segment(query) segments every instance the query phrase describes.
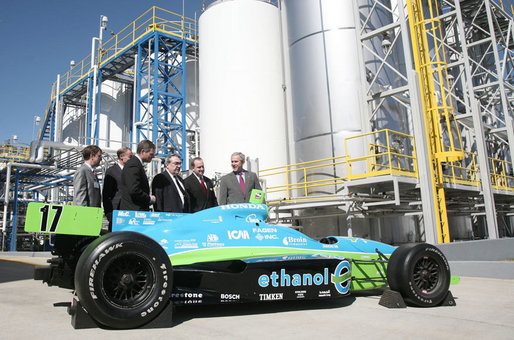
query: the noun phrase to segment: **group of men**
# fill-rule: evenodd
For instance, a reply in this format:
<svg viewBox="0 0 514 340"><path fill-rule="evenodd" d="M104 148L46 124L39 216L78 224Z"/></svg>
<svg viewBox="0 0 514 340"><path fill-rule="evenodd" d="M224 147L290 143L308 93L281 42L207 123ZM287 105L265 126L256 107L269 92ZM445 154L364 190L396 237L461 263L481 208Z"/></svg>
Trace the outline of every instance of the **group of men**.
<svg viewBox="0 0 514 340"><path fill-rule="evenodd" d="M166 212L192 213L218 205L212 181L204 175L205 167L202 158L198 157L191 160L190 167L192 174L184 180L180 176L182 165L182 160L179 154L169 154L165 160L165 170L154 177L150 186L144 165L152 160L155 154L155 146L150 140L144 140L139 143L134 157L130 148L124 147L117 151L118 163L107 169L104 178L102 191L95 169L100 163L102 159L102 151L97 145L91 145L84 148L82 153L85 162L77 169L74 179L74 197L73 204L81 206L101 207L102 201L104 211L109 223L109 231L112 227L112 210L126 210L149 211L153 205L153 211ZM243 169L245 158L244 154L236 152L231 155L231 165L233 171L221 178L218 196L220 205L249 202L252 189L262 190L257 175L252 172Z"/></svg>

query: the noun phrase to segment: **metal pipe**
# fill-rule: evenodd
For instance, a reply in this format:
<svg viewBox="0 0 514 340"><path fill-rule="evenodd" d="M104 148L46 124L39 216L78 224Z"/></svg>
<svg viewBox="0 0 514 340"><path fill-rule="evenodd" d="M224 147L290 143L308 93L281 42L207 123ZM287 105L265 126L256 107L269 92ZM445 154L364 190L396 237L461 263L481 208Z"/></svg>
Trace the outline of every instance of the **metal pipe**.
<svg viewBox="0 0 514 340"><path fill-rule="evenodd" d="M56 93L55 114L55 123L54 130L55 128L54 138L56 142L60 142L62 138L62 114L61 109L62 111L60 100L60 74L58 74L57 77Z"/></svg>
<svg viewBox="0 0 514 340"><path fill-rule="evenodd" d="M133 93L133 103L132 118L131 141L134 146L137 142L137 128L136 124L137 114L138 92L139 92L138 82L139 76L138 78L139 72L139 55L137 52L134 57L135 62L134 63L134 70Z"/></svg>
<svg viewBox="0 0 514 340"><path fill-rule="evenodd" d="M11 173L11 166L12 162L7 164L6 176L6 180L4 196L4 209L3 214L2 235L2 246L1 251L3 252L4 248L7 219L7 210L9 202L10 179Z"/></svg>

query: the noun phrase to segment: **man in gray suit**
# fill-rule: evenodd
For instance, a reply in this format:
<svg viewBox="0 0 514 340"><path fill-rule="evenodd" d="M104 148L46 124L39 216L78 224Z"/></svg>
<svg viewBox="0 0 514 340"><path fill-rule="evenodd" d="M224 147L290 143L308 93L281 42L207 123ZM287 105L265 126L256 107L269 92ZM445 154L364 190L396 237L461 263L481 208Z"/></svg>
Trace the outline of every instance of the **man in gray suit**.
<svg viewBox="0 0 514 340"><path fill-rule="evenodd" d="M221 178L218 200L220 205L236 203L246 203L250 201L252 189L262 190L258 178L256 174L252 172L243 169L245 161L245 155L240 152L234 152L231 157L231 164L233 171Z"/></svg>
<svg viewBox="0 0 514 340"><path fill-rule="evenodd" d="M82 154L85 162L76 170L73 181L74 193L73 204L78 206L101 207L101 194L99 181L95 169L100 163L102 159L102 151L97 145L89 145L82 150Z"/></svg>

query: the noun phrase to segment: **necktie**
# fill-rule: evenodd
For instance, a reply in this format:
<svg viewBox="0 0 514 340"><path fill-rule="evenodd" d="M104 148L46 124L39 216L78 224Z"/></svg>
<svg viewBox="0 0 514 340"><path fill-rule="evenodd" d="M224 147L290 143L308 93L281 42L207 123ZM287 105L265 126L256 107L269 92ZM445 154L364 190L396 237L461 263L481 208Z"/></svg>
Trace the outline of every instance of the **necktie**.
<svg viewBox="0 0 514 340"><path fill-rule="evenodd" d="M245 184L244 179L242 175L242 172L240 172L239 175L240 178L239 179L240 186L243 193L244 195L245 191Z"/></svg>
<svg viewBox="0 0 514 340"><path fill-rule="evenodd" d="M201 184L206 195L207 195L208 191L207 193L207 189L203 179L203 175L202 177L200 177Z"/></svg>
<svg viewBox="0 0 514 340"><path fill-rule="evenodd" d="M184 190L184 189L179 181L178 176L174 175L175 181L177 186L181 192L182 194L181 201L182 199L182 207L184 208L186 200L186 194Z"/></svg>
<svg viewBox="0 0 514 340"><path fill-rule="evenodd" d="M97 174L95 169L93 169L93 174L95 178L96 181L99 182Z"/></svg>
<svg viewBox="0 0 514 340"><path fill-rule="evenodd" d="M176 184L180 190L183 195L185 196L185 192L180 182L179 181L178 177L175 174L174 178L175 177Z"/></svg>

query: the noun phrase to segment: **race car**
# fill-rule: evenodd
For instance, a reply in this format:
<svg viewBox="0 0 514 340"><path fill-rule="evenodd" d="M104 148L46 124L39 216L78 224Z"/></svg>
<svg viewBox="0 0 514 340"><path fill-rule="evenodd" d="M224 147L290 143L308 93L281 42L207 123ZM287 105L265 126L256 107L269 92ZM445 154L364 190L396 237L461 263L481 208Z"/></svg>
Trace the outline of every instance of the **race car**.
<svg viewBox="0 0 514 340"><path fill-rule="evenodd" d="M34 277L52 285L74 289L80 304L97 324L112 328L133 328L143 326L155 318L169 305L194 304L219 304L289 300L331 299L347 296L351 291L372 289L389 286L391 290L399 292L408 304L426 307L439 305L447 297L450 281L450 270L447 260L437 247L427 244L412 244L395 247L375 241L358 238L331 236L315 240L292 228L267 223L268 210L266 205L249 203L225 205L190 214L126 211L114 211L112 233L101 232L103 215L100 208L81 207L42 203L29 203L25 231L55 234L54 256L49 265L36 268Z"/></svg>

